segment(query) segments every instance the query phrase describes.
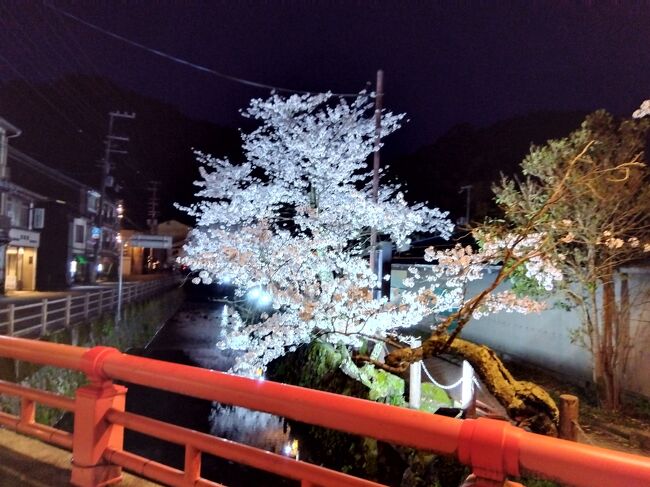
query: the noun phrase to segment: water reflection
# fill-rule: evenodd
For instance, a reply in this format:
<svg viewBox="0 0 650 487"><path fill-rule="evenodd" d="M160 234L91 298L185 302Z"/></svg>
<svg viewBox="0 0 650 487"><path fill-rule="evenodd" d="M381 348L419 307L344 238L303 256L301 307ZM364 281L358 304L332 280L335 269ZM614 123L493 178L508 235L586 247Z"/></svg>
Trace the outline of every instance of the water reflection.
<svg viewBox="0 0 650 487"><path fill-rule="evenodd" d="M275 453L297 458L298 454L298 442L290 436L290 428L282 418L266 413L235 406L226 406L214 403L209 418L211 434L237 442L242 443Z"/></svg>
<svg viewBox="0 0 650 487"><path fill-rule="evenodd" d="M133 387L127 396L127 409L155 418L233 441L287 456L298 457L298 443L291 437L290 430L282 418L267 413L195 399L185 396ZM234 364L235 352L219 349L215 346L229 314L220 303L189 300L177 314L168 322L147 347L145 356L220 371L227 371ZM287 480L204 454L202 472L205 478L231 486L283 486L296 485L295 481ZM129 450L181 469L184 459L182 450L128 431L127 438Z"/></svg>

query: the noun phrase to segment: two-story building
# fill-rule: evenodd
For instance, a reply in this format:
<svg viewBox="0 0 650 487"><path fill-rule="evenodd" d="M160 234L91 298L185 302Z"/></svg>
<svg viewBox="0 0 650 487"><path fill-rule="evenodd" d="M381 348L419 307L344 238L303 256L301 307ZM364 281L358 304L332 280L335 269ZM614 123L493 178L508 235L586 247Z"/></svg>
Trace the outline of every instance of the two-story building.
<svg viewBox="0 0 650 487"><path fill-rule="evenodd" d="M116 277L118 257L117 248L117 234L119 229L116 202L104 198L103 205L98 191L58 171L13 148L9 148L9 161L12 171L12 179L30 187L44 196L40 206L44 211L45 217L41 232L41 250L48 258L39 260L37 271L37 289L42 290L64 289L74 283L89 282L109 277ZM100 205L102 214L100 218Z"/></svg>
<svg viewBox="0 0 650 487"><path fill-rule="evenodd" d="M43 211L38 208L46 198L39 193L15 182L10 177L10 168L8 163L9 153L9 139L20 135L21 131L5 119L0 118L0 291L11 290L34 290L36 286L36 271L40 241L40 230L43 224Z"/></svg>
<svg viewBox="0 0 650 487"><path fill-rule="evenodd" d="M115 201L106 198L102 205L98 191L44 164L30 156L8 145L7 138L21 134L17 128L0 118L3 136L0 165L0 188L0 244L3 237L2 225L7 226L4 252L0 252L5 259L2 275L6 277L3 289L48 290L64 289L76 282L90 282L110 276L116 276L118 259L117 246L118 219ZM37 259L39 252L43 257Z"/></svg>

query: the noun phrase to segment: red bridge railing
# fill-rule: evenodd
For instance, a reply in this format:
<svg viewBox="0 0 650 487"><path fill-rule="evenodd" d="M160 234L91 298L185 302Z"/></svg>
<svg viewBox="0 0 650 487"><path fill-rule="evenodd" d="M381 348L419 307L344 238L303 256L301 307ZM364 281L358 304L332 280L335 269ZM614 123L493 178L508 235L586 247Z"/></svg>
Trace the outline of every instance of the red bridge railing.
<svg viewBox="0 0 650 487"><path fill-rule="evenodd" d="M650 485L650 459L529 433L502 421L486 419L461 420L268 381L250 379L193 367L126 355L107 347L85 348L0 336L0 356L41 364L82 371L88 376L91 384L78 389L74 400L8 383L0 383L0 393L21 397L21 411L19 417L0 412L0 424L73 451L72 484L81 487L104 485L120 480L122 467L135 473L172 486L215 486L220 485L200 477L202 453L213 455L300 481L302 486L375 486L379 484L283 456L124 411L126 388L112 383L117 380L270 413L308 423L374 438L392 443L456 457L472 469L475 479L469 482L477 486L514 485L506 480L528 474L571 485L589 487L638 487ZM123 450L124 428L185 446L185 466L181 471ZM34 422L35 402L73 412L75 416L73 435Z"/></svg>

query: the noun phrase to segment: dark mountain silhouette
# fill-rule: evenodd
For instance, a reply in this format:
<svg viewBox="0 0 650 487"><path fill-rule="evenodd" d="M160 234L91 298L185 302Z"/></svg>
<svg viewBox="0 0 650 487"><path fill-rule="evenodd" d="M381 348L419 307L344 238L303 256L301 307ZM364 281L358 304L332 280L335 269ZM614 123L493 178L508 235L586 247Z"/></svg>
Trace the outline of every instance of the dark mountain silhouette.
<svg viewBox="0 0 650 487"><path fill-rule="evenodd" d="M191 223L187 216L173 207L174 202L189 204L197 188L192 183L198 179L198 167L192 152L193 148L221 156L239 157L241 143L238 130L218 126L208 122L194 120L186 116L173 106L121 88L104 79L74 75L37 85L18 80L0 84L0 115L21 129L23 134L11 140L11 145L41 162L95 188L99 188L101 170L98 163L104 156L104 140L108 130L108 112L113 111L136 112L135 120L116 119L114 135L130 137L130 142L119 145L129 151L128 155L116 154L111 156L116 185L122 188L118 191L108 190L113 196L124 199L127 215L135 224L145 226L149 194L146 189L150 180L160 180L160 219L176 218Z"/></svg>
<svg viewBox="0 0 650 487"><path fill-rule="evenodd" d="M491 184L499 180L501 173L511 175L518 172L520 163L529 151L531 144L541 145L550 139L563 137L579 127L585 116L586 112L538 112L506 120L483 128L465 124L455 126L431 145L423 147L414 154L393 160L389 173L398 179L407 182L407 198L413 201L428 201L432 204L450 212L454 220L465 215L466 194L458 194L461 186L472 185L470 220L479 220L493 211Z"/></svg>
<svg viewBox="0 0 650 487"><path fill-rule="evenodd" d="M113 154L115 183L122 188L114 196L124 199L128 217L142 227L147 219L148 181L160 180L160 219L176 218L191 224L191 218L174 208L173 203L190 204L197 189L192 183L198 179L198 167L192 152L193 148L219 156L237 159L241 157L241 140L237 130L190 118L171 105L119 87L106 79L79 75L71 75L64 78L36 85L22 81L0 82L0 115L22 129L22 136L10 140L12 145L41 162L98 189L100 184L100 161L104 154L104 141L108 128L109 111L136 112L135 120L116 119L114 134L129 137L128 155ZM582 112L538 112L506 120L483 128L465 124L455 126L436 141L411 155L391 158L389 174L406 183L409 200L425 201L451 212L454 219L465 214L465 194L457 193L462 185L472 185L471 220L480 219L492 210L491 184L499 179L500 172L513 175L532 144L543 144L547 139L565 136L578 127L586 114ZM183 93L173 93L175 99Z"/></svg>

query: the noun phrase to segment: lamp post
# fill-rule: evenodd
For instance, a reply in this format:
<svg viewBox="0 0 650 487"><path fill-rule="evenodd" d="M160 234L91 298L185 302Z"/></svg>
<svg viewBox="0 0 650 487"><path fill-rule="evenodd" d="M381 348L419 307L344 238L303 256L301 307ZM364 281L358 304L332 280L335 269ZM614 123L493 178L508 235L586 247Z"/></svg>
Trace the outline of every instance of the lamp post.
<svg viewBox="0 0 650 487"><path fill-rule="evenodd" d="M123 244L121 233L117 233L117 240L119 252L118 269L118 292L117 307L115 321L116 325L120 324L121 318L123 287L123 264L124 242ZM121 224L124 214L124 209L122 201L118 202L117 210L118 224L121 231Z"/></svg>
<svg viewBox="0 0 650 487"><path fill-rule="evenodd" d="M117 235L117 240L119 247L118 274L118 292L117 307L115 321L116 325L120 323L121 319L122 300L123 290L123 277L122 273L123 265L123 251L124 245L120 234Z"/></svg>

